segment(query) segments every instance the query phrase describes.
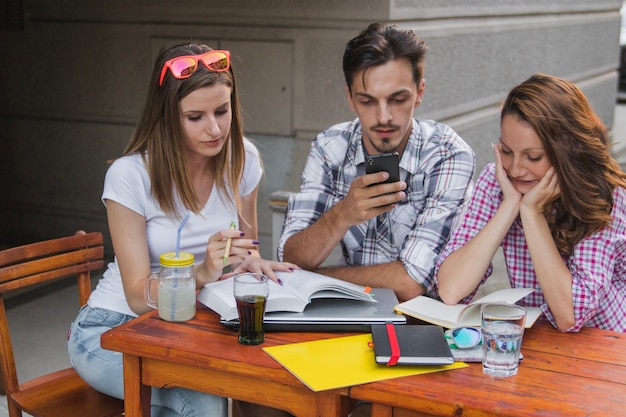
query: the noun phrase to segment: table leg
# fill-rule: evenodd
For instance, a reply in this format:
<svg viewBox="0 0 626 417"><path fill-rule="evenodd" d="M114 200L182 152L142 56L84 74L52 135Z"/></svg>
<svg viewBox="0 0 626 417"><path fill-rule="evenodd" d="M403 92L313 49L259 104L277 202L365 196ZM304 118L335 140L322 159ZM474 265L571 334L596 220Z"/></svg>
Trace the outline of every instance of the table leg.
<svg viewBox="0 0 626 417"><path fill-rule="evenodd" d="M347 416L350 411L350 398L339 396L333 393L327 392L319 392L317 398L317 404L318 416ZM376 414L372 414L373 417Z"/></svg>
<svg viewBox="0 0 626 417"><path fill-rule="evenodd" d="M381 417L392 417L393 415L393 410L391 406L380 404L373 403L372 405L371 414L372 416Z"/></svg>
<svg viewBox="0 0 626 417"><path fill-rule="evenodd" d="M141 363L140 358L135 356L124 354L123 357L124 381L124 399L125 417L150 417L150 409L151 387L142 384L141 377Z"/></svg>

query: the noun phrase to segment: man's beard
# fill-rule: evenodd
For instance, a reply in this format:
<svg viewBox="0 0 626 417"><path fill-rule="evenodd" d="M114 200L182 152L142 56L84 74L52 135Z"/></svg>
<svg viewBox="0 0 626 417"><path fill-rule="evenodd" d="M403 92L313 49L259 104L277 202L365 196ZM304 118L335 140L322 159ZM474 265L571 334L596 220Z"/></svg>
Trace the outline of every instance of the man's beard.
<svg viewBox="0 0 626 417"><path fill-rule="evenodd" d="M373 148L379 153L385 153L396 152L398 147L397 145L393 145L393 141L392 138L383 138L378 141L374 141L373 137L377 134L377 129L393 129L394 133L400 131L399 126L393 125L375 125L369 129L371 136L369 134L367 138Z"/></svg>
<svg viewBox="0 0 626 417"><path fill-rule="evenodd" d="M387 153L394 152L397 150L397 146L393 146L391 139L382 139L382 143L379 145L372 142L372 146L375 148L378 153Z"/></svg>

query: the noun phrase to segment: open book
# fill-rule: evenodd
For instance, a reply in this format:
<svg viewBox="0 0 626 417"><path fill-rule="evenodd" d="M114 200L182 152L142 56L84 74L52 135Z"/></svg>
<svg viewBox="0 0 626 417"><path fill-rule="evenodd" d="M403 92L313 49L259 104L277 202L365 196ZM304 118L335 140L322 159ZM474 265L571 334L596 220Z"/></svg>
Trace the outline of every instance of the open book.
<svg viewBox="0 0 626 417"><path fill-rule="evenodd" d="M296 270L291 272L276 272L276 274L283 282L282 286L270 280L270 289L265 312L285 311L296 312L303 312L306 306L315 298L341 298L377 302L365 287L313 272L302 270ZM199 291L198 296L199 301L219 314L226 320L233 320L239 318L233 293L233 283L232 279L228 279L207 284Z"/></svg>
<svg viewBox="0 0 626 417"><path fill-rule="evenodd" d="M481 305L489 303L504 303L513 304L534 291L534 289L528 288L507 288L495 291L468 304L448 305L440 301L424 296L420 296L396 305L395 310L400 313L408 315L430 323L436 324L448 328L467 326L479 327L481 324ZM529 329L542 314L540 307L528 307L524 306L527 312L525 327Z"/></svg>

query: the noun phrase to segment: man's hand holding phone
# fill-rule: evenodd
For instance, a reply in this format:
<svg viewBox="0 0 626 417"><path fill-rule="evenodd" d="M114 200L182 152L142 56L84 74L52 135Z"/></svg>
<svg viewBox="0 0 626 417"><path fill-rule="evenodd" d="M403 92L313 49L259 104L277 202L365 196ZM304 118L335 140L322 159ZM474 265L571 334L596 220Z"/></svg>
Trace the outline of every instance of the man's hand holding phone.
<svg viewBox="0 0 626 417"><path fill-rule="evenodd" d="M366 156L365 161L365 167L366 175L356 178L352 183L346 197L333 207L340 225L345 228L365 222L372 218L389 211L395 207L397 203L406 198L406 184L399 179L399 158L398 153Z"/></svg>
<svg viewBox="0 0 626 417"><path fill-rule="evenodd" d="M382 172L386 172L389 176L386 180L377 181L369 186L372 187L376 187L372 190L377 192L376 196L387 196L395 193L398 191L397 187L390 187L385 185L400 182L399 167L399 157L398 153L384 153L365 157L365 171L367 175ZM383 206L400 201L402 198L397 198L390 201L383 202Z"/></svg>
<svg viewBox="0 0 626 417"><path fill-rule="evenodd" d="M389 178L383 182L387 183L391 183L400 181L399 172L399 154L396 152L392 153L388 153L366 156L365 161L365 170L366 174L370 174L384 171L389 174Z"/></svg>
<svg viewBox="0 0 626 417"><path fill-rule="evenodd" d="M406 183L399 180L399 155L395 154L383 154L365 157L365 165L366 175L356 178L352 183L346 197L333 207L339 221L340 228L345 228L365 222L372 218L389 211L405 198Z"/></svg>

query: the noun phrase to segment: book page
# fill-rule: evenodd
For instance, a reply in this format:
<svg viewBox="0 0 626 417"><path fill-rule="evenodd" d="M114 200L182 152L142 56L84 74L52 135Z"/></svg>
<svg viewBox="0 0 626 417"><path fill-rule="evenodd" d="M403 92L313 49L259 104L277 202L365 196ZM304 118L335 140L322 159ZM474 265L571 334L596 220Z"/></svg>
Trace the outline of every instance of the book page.
<svg viewBox="0 0 626 417"><path fill-rule="evenodd" d="M486 295L468 305L464 304L448 305L438 300L425 296L419 296L415 298L399 304L395 307L396 311L419 319L427 322L450 328L462 326L480 326L480 316L481 310L480 305L488 303L504 303L513 304L535 290L531 288L505 288ZM538 316L532 307L530 308L526 307L528 314L527 327L531 326Z"/></svg>
<svg viewBox="0 0 626 417"><path fill-rule="evenodd" d="M478 299L471 302L470 305L478 304L497 303L503 303L512 304L523 298L535 290L531 288L504 288L506 289L501 289L488 294Z"/></svg>
<svg viewBox="0 0 626 417"><path fill-rule="evenodd" d="M463 304L452 305L448 305L442 302L426 296L419 296L410 300L404 302L396 306L396 310L400 312L422 320L448 328L455 327L463 311L468 306Z"/></svg>
<svg viewBox="0 0 626 417"><path fill-rule="evenodd" d="M460 319L459 318L457 327L467 326L474 327L481 327L481 309L482 303L478 304L474 303L465 307L462 312ZM497 300L493 302L498 302Z"/></svg>
<svg viewBox="0 0 626 417"><path fill-rule="evenodd" d="M232 288L232 281L228 280L224 281L219 281L206 285L198 291L197 300L217 313L228 320L238 317ZM230 292L230 298L226 295L229 290ZM207 288L210 284L211 288Z"/></svg>
<svg viewBox="0 0 626 417"><path fill-rule="evenodd" d="M347 298L375 302L371 295L365 292L365 287L324 275L304 270L296 270L292 272L278 272L276 273L283 282L284 287L290 289L292 293L297 294L304 301L309 302L313 298Z"/></svg>
<svg viewBox="0 0 626 417"><path fill-rule="evenodd" d="M468 307L464 312L460 321L459 326L465 326L480 327L481 323L481 304L473 304ZM520 306L526 310L525 328L530 328L543 313L540 307L536 307Z"/></svg>
<svg viewBox="0 0 626 417"><path fill-rule="evenodd" d="M238 317L235 299L233 293L233 283L232 279L227 279L207 284L198 292L198 301L215 311L226 320L232 320ZM269 294L265 312L278 311L287 311L302 312L309 302L296 295L287 287L281 286L270 280L269 283Z"/></svg>
<svg viewBox="0 0 626 417"><path fill-rule="evenodd" d="M490 303L497 303L514 304L535 290L531 288L505 288L488 294L470 303L467 308L463 311L459 324L461 326L481 326L481 306ZM525 323L526 328L530 328L542 313L540 307L531 307L521 306L527 311L527 315Z"/></svg>
<svg viewBox="0 0 626 417"><path fill-rule="evenodd" d="M265 312L287 311L294 312L303 312L305 308L310 302L311 298L337 298L352 299L376 302L372 295L365 292L365 287L309 271L301 270L296 270L292 272L276 272L276 274L283 282L282 286L270 280L269 285L269 294ZM233 291L233 282L230 278L205 285L198 293L198 300L205 305L215 311L227 320L232 320L238 317Z"/></svg>
<svg viewBox="0 0 626 417"><path fill-rule="evenodd" d="M292 289L284 285L282 286L270 280L270 285L269 294L266 307L266 312L284 311L303 312L308 302L308 301Z"/></svg>
<svg viewBox="0 0 626 417"><path fill-rule="evenodd" d="M522 307L526 309L527 313L525 324L525 328L530 328L543 314L543 310L539 307L530 307L524 306Z"/></svg>

